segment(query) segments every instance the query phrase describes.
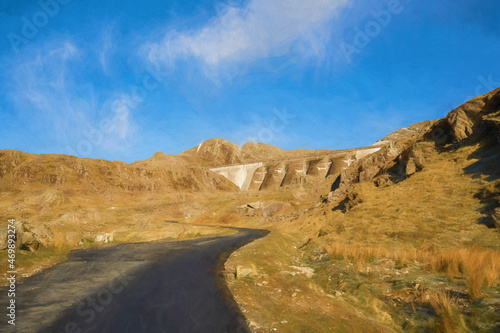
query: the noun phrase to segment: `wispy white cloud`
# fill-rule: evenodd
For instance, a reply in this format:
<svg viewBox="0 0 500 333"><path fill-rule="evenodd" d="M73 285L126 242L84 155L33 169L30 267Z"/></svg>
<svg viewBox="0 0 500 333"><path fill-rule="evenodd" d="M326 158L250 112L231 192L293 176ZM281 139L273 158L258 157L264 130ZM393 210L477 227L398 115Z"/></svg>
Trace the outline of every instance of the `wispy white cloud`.
<svg viewBox="0 0 500 333"><path fill-rule="evenodd" d="M180 59L198 58L208 71L222 65L244 65L263 59L291 54L307 59L324 56L327 42L330 36L332 23L340 10L346 6L349 0L279 0L275 1L263 0L252 0L243 8L229 7L218 16L199 29L188 31L166 31L161 40L145 44L144 48L146 56L150 62L157 65L170 66Z"/></svg>
<svg viewBox="0 0 500 333"><path fill-rule="evenodd" d="M75 105L83 106L85 104L89 107L88 102L80 100L73 104L67 92L69 86L74 85L69 66L79 57L80 51L70 40L62 40L55 43L45 44L43 48L25 50L5 64L11 82L8 88L8 93L19 112L34 118L36 124L36 118L41 117L52 121L52 123L65 122L72 116L78 118L77 111Z"/></svg>
<svg viewBox="0 0 500 333"><path fill-rule="evenodd" d="M114 33L114 30L112 26L107 26L101 30L100 35L100 39L98 42L98 46L96 50L99 62L104 73L108 74L109 65L112 58L116 49L115 43L116 37Z"/></svg>
<svg viewBox="0 0 500 333"><path fill-rule="evenodd" d="M106 117L107 124L106 128L103 128L104 136L103 145L109 149L116 150L121 148L125 143L129 144L132 137L136 130L136 126L133 120L132 113L137 106L138 102L128 94L124 93L121 93L108 99L103 108L106 110L107 118Z"/></svg>
<svg viewBox="0 0 500 333"><path fill-rule="evenodd" d="M87 156L98 157L104 153L119 150L126 150L133 138L135 128L132 112L135 105L131 97L125 94L102 91L96 92L95 81L81 78L88 54L72 40L68 39L56 39L38 44L32 48L26 48L4 64L8 76L12 79L7 87L7 93L16 109L26 122L29 129L38 131L45 137L59 143L61 147L57 151ZM107 125L103 128L104 121Z"/></svg>

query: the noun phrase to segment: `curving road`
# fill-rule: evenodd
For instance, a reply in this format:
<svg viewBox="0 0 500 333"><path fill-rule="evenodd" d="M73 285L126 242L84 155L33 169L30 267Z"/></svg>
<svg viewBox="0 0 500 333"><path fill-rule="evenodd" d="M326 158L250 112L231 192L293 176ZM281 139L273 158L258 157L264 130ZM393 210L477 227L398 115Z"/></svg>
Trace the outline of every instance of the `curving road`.
<svg viewBox="0 0 500 333"><path fill-rule="evenodd" d="M223 280L223 264L234 250L269 233L265 230L241 229L234 228L239 232L231 235L182 241L163 241L147 243L122 244L100 249L79 250L72 253L66 261L25 280L23 284L18 286L16 302L17 306L16 326L6 325L6 320L0 324L0 332L62 332L73 333L96 332L124 333L159 332L194 332L213 333L248 332L244 318ZM1 289L0 294L4 294L7 290Z"/></svg>

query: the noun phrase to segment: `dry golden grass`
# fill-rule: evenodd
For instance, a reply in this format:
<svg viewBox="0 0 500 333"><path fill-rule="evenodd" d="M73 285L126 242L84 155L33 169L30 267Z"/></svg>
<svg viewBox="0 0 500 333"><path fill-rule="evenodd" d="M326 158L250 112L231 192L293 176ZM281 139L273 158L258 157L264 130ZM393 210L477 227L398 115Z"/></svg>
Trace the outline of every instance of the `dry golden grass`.
<svg viewBox="0 0 500 333"><path fill-rule="evenodd" d="M394 260L402 264L409 262L418 262L424 264L424 268L431 271L445 273L452 281L454 277L463 276L467 278L467 290L471 299L475 299L483 294L481 290L484 285L490 287L499 285L500 273L500 252L493 250L487 250L475 248L459 248L445 251L438 253L423 250L411 249L403 249L391 250L381 246L374 247L358 245L352 245L344 243L328 243L324 245L324 249L330 257L335 258L347 259L354 262L354 271L359 272L364 267L367 262L377 259L385 258Z"/></svg>
<svg viewBox="0 0 500 333"><path fill-rule="evenodd" d="M382 246L373 246L353 245L346 243L328 243L323 246L330 257L334 258L339 257L343 259L347 259L364 263L369 262L367 261L384 258L402 261L413 261L417 260L422 261L429 256L428 252L422 251L418 251L415 249L389 249Z"/></svg>
<svg viewBox="0 0 500 333"><path fill-rule="evenodd" d="M498 285L500 274L500 252L492 250L481 250L474 248L463 248L461 249L456 249L443 252L432 258L427 267L433 271L442 272L452 277L462 275L467 277L468 294L473 300L482 294L481 289L485 284L489 287Z"/></svg>
<svg viewBox="0 0 500 333"><path fill-rule="evenodd" d="M370 182L357 184L355 189L362 202L355 206L346 214L339 211L331 211L331 206L325 205L322 210L313 211L302 221L296 222L313 230L326 230L326 236L318 240L324 243L327 252L365 261L371 257L384 257L402 260L429 262L429 256L441 253L440 257L433 261L432 269L451 274L473 270L471 265L476 264L490 276L496 276L492 271L498 272L498 233L477 222L485 216L481 213L483 205L474 195L489 183L485 176L465 174L464 169L476 161L467 157L479 146L471 146L448 153L435 153L428 157L429 161L425 168L402 182L380 189ZM493 251L481 251L489 248ZM467 256L473 256L468 262ZM460 264L465 267L460 270ZM488 261L495 263L488 265ZM442 261L441 267L438 260Z"/></svg>
<svg viewBox="0 0 500 333"><path fill-rule="evenodd" d="M291 266L304 266L300 259L302 252L296 248L301 242L299 234L273 230L270 234L247 245L232 254L226 263L226 270L231 273L237 266L251 267L257 271L257 276L237 279L231 274L231 278L227 280L230 289L250 323L253 332L263 333L276 331L289 333L303 332L394 332L391 319L382 310L378 309L379 302L370 303L378 314L376 322L359 309L352 307L341 300L329 295L313 280L294 270ZM265 228L272 229L272 225L264 225Z"/></svg>
<svg viewBox="0 0 500 333"><path fill-rule="evenodd" d="M484 177L465 174L464 168L476 161L464 158L475 149L467 147L457 152L432 155L428 164L422 171L399 183L383 188L378 188L370 182L357 184L355 190L362 202L352 208L348 214L337 211L331 212L327 206L324 213L311 214L309 223L318 222L332 231L327 239L357 242L361 242L365 245L392 244L396 245L407 244L419 248L425 245L443 249L457 246L458 244L477 239L488 242L495 238L493 233L485 231L485 227L476 223L484 216L481 212L483 205L474 195L490 182ZM340 231L335 230L341 225Z"/></svg>
<svg viewBox="0 0 500 333"><path fill-rule="evenodd" d="M434 293L428 293L423 296L420 303L429 304L433 308L437 315L437 319L434 326L435 326L436 332L448 333L461 332L467 332L468 330L464 320L458 309L455 299L445 292L438 292Z"/></svg>
<svg viewBox="0 0 500 333"><path fill-rule="evenodd" d="M97 235L109 233L114 234L114 242L138 242L162 240L162 239L181 240L199 237L230 234L235 231L227 229L165 222L165 220L172 220L191 223L200 215L205 213L204 202L214 201L216 195L180 193L173 193L165 195L139 194L133 197L126 195L115 197L111 202L98 196L83 196L73 197L70 202L58 203L48 207L42 207L39 203L44 191L40 191L24 197L11 197L0 195L0 208L4 208L0 215L0 219L14 218L28 224L31 228L35 228L42 242L43 246L35 253L23 251L19 255L18 270L23 277L29 276L66 259L67 254L72 250L88 246L97 246L102 244L95 241ZM0 271L6 272L7 261L3 259L0 263ZM223 224L218 222L216 217L209 221L206 220L207 224ZM17 209L21 203L26 205L21 214ZM186 217L185 212L189 213L191 218ZM5 279L0 285L7 283ZM6 254L1 252L3 258Z"/></svg>
<svg viewBox="0 0 500 333"><path fill-rule="evenodd" d="M317 278L325 288L346 292L345 300L370 312L370 299L380 300L393 309L388 312L403 326L408 316L401 309L409 310L415 313L409 327L433 329L444 332L467 331L465 322L471 327L469 331L482 327L491 327L491 312L485 315L480 307L467 316L464 309L471 307L475 310L475 301L494 297L494 290L500 283L500 251L498 230L488 228L479 222L486 217L484 212L485 204L474 196L497 179L489 174L470 174L464 171L478 160L473 157L480 144L462 147L450 152L430 152L424 169L398 183L385 187L377 187L371 182L358 183L353 188L361 201L346 213L333 209L337 204L325 204L301 214L300 218L282 226L290 230L303 230L310 257L318 257L317 253L324 250L330 259L329 263L317 262L325 275ZM422 287L428 297L425 308L432 308L436 315L435 320L428 323L415 304L420 302ZM459 300L451 298L450 294L461 295ZM331 278L336 275L344 273L344 277ZM445 287L448 292L438 291Z"/></svg>

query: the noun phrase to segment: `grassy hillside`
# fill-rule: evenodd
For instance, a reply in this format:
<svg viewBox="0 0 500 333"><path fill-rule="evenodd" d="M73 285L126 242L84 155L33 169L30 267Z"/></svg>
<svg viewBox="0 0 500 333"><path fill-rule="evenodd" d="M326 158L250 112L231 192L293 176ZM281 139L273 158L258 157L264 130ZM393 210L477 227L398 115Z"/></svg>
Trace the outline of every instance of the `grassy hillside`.
<svg viewBox="0 0 500 333"><path fill-rule="evenodd" d="M358 321L351 327L337 310L346 308L346 304L357 308L349 313L373 319L387 330L418 332L493 331L497 328L500 305L500 235L498 229L490 228L482 223L487 217L484 211L487 205L475 195L484 188L497 182L497 173L469 172L481 163L480 155L486 152L480 142L447 152L432 152L425 169L396 184L381 188L370 182L356 184L356 204L345 212L332 203L322 203L317 207L290 214L284 213L282 218L263 225L273 230L272 235L248 246L235 254L228 262L228 271L234 271L237 266L256 267L257 273L253 276L237 279L230 278L230 286L256 328L257 333L275 327L281 332L339 332L343 321L344 331L369 331L372 326ZM315 274L309 279L300 274L293 276L283 271L293 271L290 266L314 268ZM309 195L314 196L315 189L309 188Z"/></svg>
<svg viewBox="0 0 500 333"><path fill-rule="evenodd" d="M310 184L300 189L289 188L284 192L292 197L302 191L310 201L290 212L283 212L259 223L273 231L272 236L249 245L233 255L227 263L228 270L237 272L236 267L251 267L256 271L246 277L227 278L231 287L256 332L267 332L275 328L280 332L324 332L385 330L403 332L492 332L500 330L500 234L492 218L498 203L500 183L500 135L495 123L484 120L495 118L499 93L498 89L483 99L478 98L449 114L461 114L461 121L434 121L418 136L391 142L382 150L351 166L335 181L326 179L323 184ZM378 328L345 315L345 311L376 323ZM469 123L464 110L473 113L475 119ZM292 267L313 273L309 278ZM333 192L326 196L332 183Z"/></svg>

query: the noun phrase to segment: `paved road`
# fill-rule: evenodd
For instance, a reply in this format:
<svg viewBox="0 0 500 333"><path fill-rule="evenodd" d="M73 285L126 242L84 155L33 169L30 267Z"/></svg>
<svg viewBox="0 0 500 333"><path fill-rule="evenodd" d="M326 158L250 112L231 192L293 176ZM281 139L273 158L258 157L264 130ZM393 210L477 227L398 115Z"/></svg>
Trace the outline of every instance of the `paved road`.
<svg viewBox="0 0 500 333"><path fill-rule="evenodd" d="M121 244L99 249L78 250L71 255L68 260L26 280L17 290L17 314L15 327L6 324L6 318L0 325L0 332L58 332L78 333L91 332L131 333L152 332L195 332L212 333L249 332L246 323L224 281L222 272L224 263L233 250L268 234L266 230L238 229L238 233L232 235L175 242L170 241L130 244ZM0 293L7 293L3 288ZM1 306L5 309L3 299Z"/></svg>

